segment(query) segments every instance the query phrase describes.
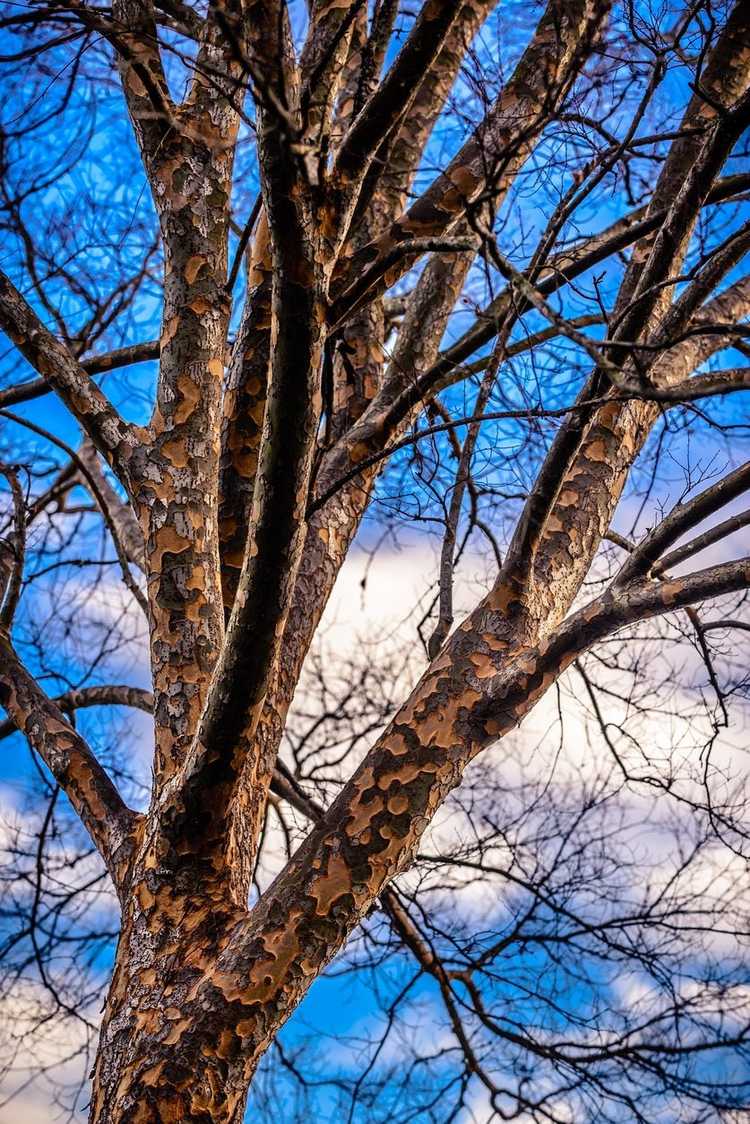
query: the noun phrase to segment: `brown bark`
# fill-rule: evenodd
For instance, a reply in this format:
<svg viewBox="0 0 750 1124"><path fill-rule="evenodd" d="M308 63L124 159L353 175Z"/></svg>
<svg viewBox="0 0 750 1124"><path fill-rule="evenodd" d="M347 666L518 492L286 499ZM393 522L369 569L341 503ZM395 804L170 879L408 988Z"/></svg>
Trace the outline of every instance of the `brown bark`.
<svg viewBox="0 0 750 1124"><path fill-rule="evenodd" d="M673 297L701 209L747 189L748 176L720 177L749 116L748 6L739 2L719 30L649 202L596 237L543 256L524 274L494 244L493 222L548 125L556 120L604 34L608 0L550 1L513 73L466 142L416 201L407 201L428 140L492 0L423 3L388 71L381 75L397 5L382 3L371 26L361 3L312 3L306 41L297 60L284 2L210 3L205 19L186 16L198 53L186 99L176 105L165 77L156 11L150 0L119 0L113 12L121 82L160 224L165 266L157 395L150 424L141 429L124 422L90 375L157 354L153 342L83 362L49 331L10 280L0 277L0 324L44 381L10 388L0 407L53 390L85 430L85 446L70 461L99 506L120 554L145 573L153 692L115 686L81 688L49 699L19 659L9 636L20 585L21 555L0 629L0 700L9 714L0 736L21 729L70 800L107 866L123 906L120 938L93 1077L92 1124L155 1124L170 1121L239 1124L256 1065L282 1025L367 912L383 899L404 944L445 991L448 979L388 885L409 863L428 824L473 757L514 728L581 653L628 625L750 586L750 563L728 562L673 580L664 571L748 522L735 516L679 547L677 540L749 487L747 465L676 510L631 553L614 582L580 608L584 585L637 456L662 410L674 403L748 384L746 370L696 374L708 358L735 341L750 308L747 276L716 293L750 246L746 230L698 264L677 300ZM441 618L426 671L329 809L317 809L309 836L251 910L246 907L271 787L289 796L276 768L278 751L303 665L344 560L367 511L382 462L437 392L487 367L477 406L483 411L507 358L559 333L599 359L544 457L490 592L450 635L452 556L480 418L472 418L448 515ZM137 706L154 714L154 790L146 813L132 812L66 713L104 704ZM234 163L245 85L252 91L261 187L240 327L225 371L231 304L227 273ZM566 321L546 299L594 265L633 246L612 315ZM440 353L442 339L480 248L507 283L463 337ZM429 252L389 351L385 291L403 279L422 251ZM510 332L533 307L552 323L525 343L510 343ZM578 329L607 318L602 348ZM125 487L125 501L102 472L100 453ZM493 339L493 357L466 368L465 361Z"/></svg>

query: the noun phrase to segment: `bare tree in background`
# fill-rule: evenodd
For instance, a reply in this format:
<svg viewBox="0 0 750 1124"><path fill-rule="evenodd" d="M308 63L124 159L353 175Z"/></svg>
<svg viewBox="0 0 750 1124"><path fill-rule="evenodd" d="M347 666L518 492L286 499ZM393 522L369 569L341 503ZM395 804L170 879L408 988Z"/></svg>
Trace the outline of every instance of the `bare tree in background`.
<svg viewBox="0 0 750 1124"><path fill-rule="evenodd" d="M750 558L734 558L746 512L749 301L746 132L750 121L750 5L611 5L605 0L551 0L546 7L430 0L414 10L390 1L298 4L116 0L111 8L63 1L4 9L7 104L2 132L4 250L0 323L10 343L2 392L4 528L0 549L0 700L38 767L35 831L19 828L6 840L2 996L26 1051L62 1022L92 1042L107 950L118 940L92 1065L91 1122L242 1121L248 1099L258 1117L345 1119L734 1120L750 1105L746 798L719 750L747 689L738 646L749 629ZM314 646L323 613L351 546L413 527L439 537L434 589L413 613L425 657L373 644L347 656ZM365 981L383 1018L362 1036L340 1014L348 1061L327 1058L315 1034L291 1033L294 1010L336 956L331 972ZM560 720L529 755L513 733L546 694ZM134 711L153 715L152 787L146 791L132 757ZM574 713L593 765L586 773L562 751L566 716ZM468 557L485 561L469 611L458 600L457 567ZM503 902L486 925L461 907L470 888ZM147 647L150 688L111 677ZM111 885L121 907L118 923L104 906ZM34 1014L30 978L50 1004Z"/></svg>

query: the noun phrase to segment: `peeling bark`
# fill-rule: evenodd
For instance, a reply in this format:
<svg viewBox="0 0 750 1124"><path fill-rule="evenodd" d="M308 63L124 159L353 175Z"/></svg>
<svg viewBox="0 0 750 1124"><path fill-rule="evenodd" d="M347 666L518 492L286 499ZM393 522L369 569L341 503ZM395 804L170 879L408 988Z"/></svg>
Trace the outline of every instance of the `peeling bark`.
<svg viewBox="0 0 750 1124"><path fill-rule="evenodd" d="M53 391L83 428L86 443L61 476L66 487L82 471L119 551L146 574L153 692L118 685L80 688L49 699L15 654L8 612L0 630L0 700L8 713L0 737L21 729L67 796L104 860L122 904L121 933L93 1077L91 1124L240 1123L256 1065L280 1028L368 910L385 899L401 939L441 987L447 978L388 886L408 866L426 826L475 756L514 728L581 653L630 624L750 586L747 559L669 579L664 570L745 523L734 518L665 555L682 534L747 487L747 466L675 511L639 545L606 591L579 609L582 591L631 469L662 409L689 396L748 384L744 371L695 375L710 356L740 340L750 309L750 279L741 276L717 292L748 249L747 231L700 264L675 301L674 292L701 209L747 190L748 175L720 176L750 114L749 7L739 2L719 29L649 200L602 233L550 253L536 269L499 271L508 282L458 342L439 348L478 252L501 264L492 223L548 126L558 118L605 31L609 0L550 1L515 70L477 127L424 192L410 197L431 133L494 0L421 4L398 52L387 53L399 6L384 0L371 21L363 3L313 3L298 59L284 2L212 0L205 16L169 13L198 45L185 101L176 103L165 77L157 13L150 0L117 0L113 13L120 79L165 246L161 339L83 362L49 330L12 282L0 275L0 325L42 379L4 391L0 408ZM480 405L513 350L509 332L532 307L546 311L552 327L533 341L575 330L544 303L550 295L628 246L633 248L597 364L546 453L490 592L450 635L447 610L422 678L327 811L316 808L308 838L251 910L247 903L271 786L291 798L274 769L295 689L334 584L371 501L380 466L437 392L488 366ZM132 812L66 713L107 702L154 712L153 792L146 814ZM246 86L252 94L262 195L241 243L250 245L245 300L236 341L228 358L227 260L236 147ZM148 427L125 423L91 375L148 357L160 361L156 401ZM396 290L404 312L391 339L385 292L403 279L423 249L431 252L410 294ZM473 445L462 459L450 526L454 539ZM100 454L123 484L125 500L102 473ZM463 366L492 340L494 357Z"/></svg>

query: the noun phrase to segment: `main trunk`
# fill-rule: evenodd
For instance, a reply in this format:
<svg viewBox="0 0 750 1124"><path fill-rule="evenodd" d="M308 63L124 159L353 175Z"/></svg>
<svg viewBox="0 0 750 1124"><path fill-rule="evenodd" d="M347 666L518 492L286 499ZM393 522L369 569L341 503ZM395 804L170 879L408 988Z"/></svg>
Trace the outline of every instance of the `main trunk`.
<svg viewBox="0 0 750 1124"><path fill-rule="evenodd" d="M212 897L172 892L165 884L154 894L143 882L134 895L133 906L123 926L105 1009L95 1065L89 1120L93 1124L240 1124L243 1118L247 1092L260 1053L246 1017L244 1027L234 1006L211 981L216 959L235 918Z"/></svg>

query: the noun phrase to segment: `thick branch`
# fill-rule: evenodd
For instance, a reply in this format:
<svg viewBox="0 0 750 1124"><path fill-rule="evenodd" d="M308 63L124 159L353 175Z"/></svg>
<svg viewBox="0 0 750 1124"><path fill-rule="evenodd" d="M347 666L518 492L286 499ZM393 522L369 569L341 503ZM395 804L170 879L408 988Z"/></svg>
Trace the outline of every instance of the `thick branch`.
<svg viewBox="0 0 750 1124"><path fill-rule="evenodd" d="M237 594L203 716L180 782L169 796L163 819L168 836L180 839L180 853L197 852L219 878L226 872L226 863L216 856L228 843L228 814L248 753L280 641L304 536L303 518L320 410L320 378L325 314L321 247L315 234L310 197L299 166L289 148L283 125L274 111L258 105L259 154L274 270L271 376L254 491L250 534ZM286 56L287 45L282 22L256 4L253 46L258 58L262 50L275 70L279 96L287 99L289 111L294 117L298 95L292 62L279 64ZM271 775L266 772L256 780L257 832Z"/></svg>
<svg viewBox="0 0 750 1124"><path fill-rule="evenodd" d="M157 34L154 7L150 0L115 0L112 13L122 28L119 38L118 65L125 98L145 164L151 178L154 162L169 131L176 123L176 108L171 98L163 68Z"/></svg>
<svg viewBox="0 0 750 1124"><path fill-rule="evenodd" d="M206 989L215 1002L217 988L243 1030L243 1044L253 1064L275 1032L394 875L408 863L427 824L477 752L517 726L553 682L584 650L614 631L642 619L750 586L750 559L700 572L684 579L639 586L622 595L609 592L573 616L549 641L523 649L509 665L493 634L494 601L491 594L453 637L323 818L266 893L248 919L239 923Z"/></svg>
<svg viewBox="0 0 750 1124"><path fill-rule="evenodd" d="M379 147L399 122L417 95L420 78L435 62L458 15L459 7L454 0L425 0L407 40L383 80L376 88L355 119L343 140L336 158L332 176L334 221L339 228L339 240L345 231L358 191L365 179L368 168Z"/></svg>
<svg viewBox="0 0 750 1124"><path fill-rule="evenodd" d="M750 510L740 513L725 520L665 555L652 567L652 572L656 577L680 564L689 558L750 525Z"/></svg>
<svg viewBox="0 0 750 1124"><path fill-rule="evenodd" d="M505 576L508 597L515 609L542 617L556 603L555 615L566 612L610 519L628 471L656 416L654 406L632 404L630 408L616 404L570 414L555 436L518 523ZM717 124L714 110L704 133L689 132L691 126L705 116L705 103L694 97L683 119L682 129L689 131L673 143L659 176L650 208L667 210L652 242L648 236L637 244L618 293L614 313L616 324L609 333L615 340L637 342L650 318L663 316L671 300L670 290L662 282L680 272L695 221L741 130L748 111L746 92L750 75L750 60L741 46L750 31L748 6L738 3L721 33L706 68L705 83L730 105L739 99L725 130ZM597 398L611 384L601 365L595 368L579 396L580 404ZM534 552L534 566L524 561L526 543ZM647 357L656 374L657 353ZM622 359L611 348L604 358ZM639 371L649 371L639 358Z"/></svg>

